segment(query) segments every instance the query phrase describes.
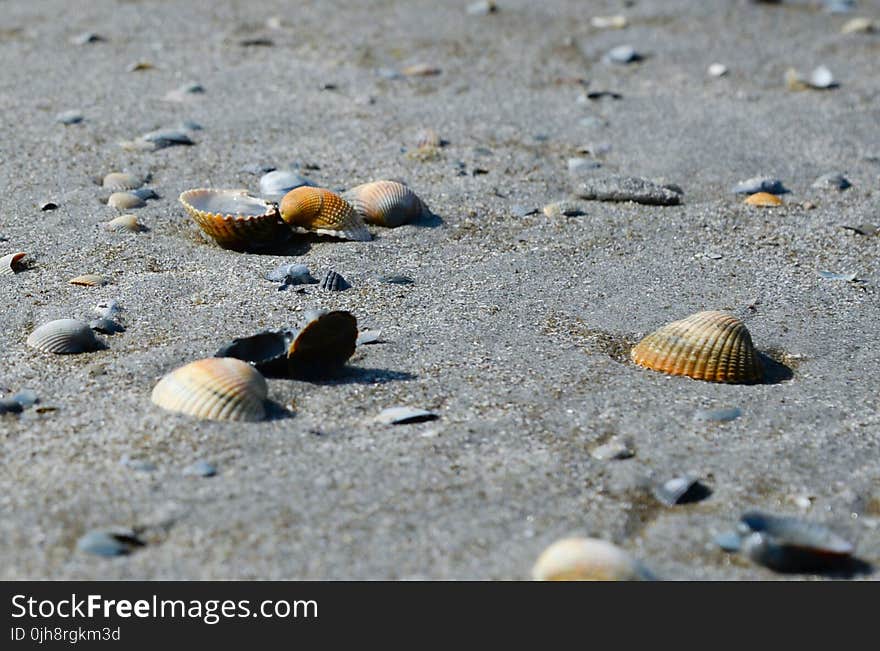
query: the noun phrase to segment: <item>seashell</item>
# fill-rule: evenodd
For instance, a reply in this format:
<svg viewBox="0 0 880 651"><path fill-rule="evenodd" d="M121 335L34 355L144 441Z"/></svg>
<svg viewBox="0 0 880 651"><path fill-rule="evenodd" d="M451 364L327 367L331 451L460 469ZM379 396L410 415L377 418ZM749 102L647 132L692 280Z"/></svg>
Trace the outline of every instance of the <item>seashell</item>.
<svg viewBox="0 0 880 651"><path fill-rule="evenodd" d="M129 554L135 548L144 546L144 542L140 540L134 532L128 529L118 528L113 528L108 530L91 530L78 539L76 545L78 551L106 557L120 556Z"/></svg>
<svg viewBox="0 0 880 651"><path fill-rule="evenodd" d="M443 142L438 133L434 129L427 128L418 133L416 140L416 146L420 149L434 149L442 146Z"/></svg>
<svg viewBox="0 0 880 651"><path fill-rule="evenodd" d="M811 72L807 82L813 89L827 89L835 87L838 85L829 69L825 66L819 66Z"/></svg>
<svg viewBox="0 0 880 651"><path fill-rule="evenodd" d="M107 40L102 36L92 32L85 32L70 38L70 42L76 45L83 45L97 42L101 42Z"/></svg>
<svg viewBox="0 0 880 651"><path fill-rule="evenodd" d="M749 332L739 319L720 311L705 311L666 325L645 337L632 349L631 356L634 362L640 366L672 375L681 375L708 381L730 383L749 383L761 381L762 375L762 366Z"/></svg>
<svg viewBox="0 0 880 651"><path fill-rule="evenodd" d="M125 331L124 326L108 318L101 318L90 321L89 326L95 331L110 335L123 332Z"/></svg>
<svg viewBox="0 0 880 651"><path fill-rule="evenodd" d="M775 207L783 204L783 201L778 197L776 195L765 192L758 192L747 197L744 201L745 204L758 207Z"/></svg>
<svg viewBox="0 0 880 651"><path fill-rule="evenodd" d="M348 191L343 195L366 222L388 227L396 227L413 221L422 217L426 209L419 197L407 186L395 181L382 180L356 186Z"/></svg>
<svg viewBox="0 0 880 651"><path fill-rule="evenodd" d="M623 440L615 436L611 440L592 449L590 453L592 457L598 460L621 460L630 458L635 455L635 451L632 445L629 441Z"/></svg>
<svg viewBox="0 0 880 651"><path fill-rule="evenodd" d="M736 407L713 410L699 410L693 415L693 420L697 422L730 422L740 417L743 413L741 409Z"/></svg>
<svg viewBox="0 0 880 651"><path fill-rule="evenodd" d="M144 229L134 214L124 214L112 219L109 221L103 224L103 228L108 231L117 233L128 232L139 232Z"/></svg>
<svg viewBox="0 0 880 651"><path fill-rule="evenodd" d="M132 192L115 192L108 197L107 205L118 210L128 210L145 206L146 202L142 197Z"/></svg>
<svg viewBox="0 0 880 651"><path fill-rule="evenodd" d="M638 61L642 59L642 57L631 45L622 45L614 48L607 52L603 57L603 62L617 64L626 64Z"/></svg>
<svg viewBox="0 0 880 651"><path fill-rule="evenodd" d="M707 487L700 483L698 479L689 475L675 477L655 486L652 490L655 497L663 504L667 506L697 502L709 496L711 492Z"/></svg>
<svg viewBox="0 0 880 651"><path fill-rule="evenodd" d="M416 281L406 275L392 274L390 275L383 275L378 277L379 282L397 285L410 285L415 283Z"/></svg>
<svg viewBox="0 0 880 651"><path fill-rule="evenodd" d="M743 514L737 531L741 536L741 551L755 562L777 571L806 571L832 568L851 559L854 549L852 544L822 525L790 517L776 516L754 511Z"/></svg>
<svg viewBox="0 0 880 651"><path fill-rule="evenodd" d="M123 309L116 300L109 300L107 301L103 301L95 306L92 310L101 318L112 319L121 313Z"/></svg>
<svg viewBox="0 0 880 651"><path fill-rule="evenodd" d="M862 17L857 17L846 22L841 28L841 34L866 33L870 33L876 30L877 28L874 22L870 19Z"/></svg>
<svg viewBox="0 0 880 651"><path fill-rule="evenodd" d="M182 193L179 199L189 214L204 232L213 238L221 247L238 250L263 246L283 241L290 234L280 221L277 206L249 195L243 190L233 190L193 189Z"/></svg>
<svg viewBox="0 0 880 651"><path fill-rule="evenodd" d="M236 421L258 421L266 418L265 401L269 392L264 377L248 364L238 359L213 357L192 362L165 375L154 387L151 397L153 403L166 410L205 419Z"/></svg>
<svg viewBox="0 0 880 651"><path fill-rule="evenodd" d="M307 266L302 264L284 264L268 272L265 277L271 281L284 283L284 285L315 284L318 282L311 274Z"/></svg>
<svg viewBox="0 0 880 651"><path fill-rule="evenodd" d="M67 110L56 115L55 120L60 123L66 125L70 125L77 124L83 121L84 117L80 111L76 110Z"/></svg>
<svg viewBox="0 0 880 651"><path fill-rule="evenodd" d="M259 182L261 196L266 199L272 201L278 201L284 197L287 193L296 188L305 186L312 187L316 187L315 183L306 177L292 171L286 170L272 170L262 175Z"/></svg>
<svg viewBox="0 0 880 651"><path fill-rule="evenodd" d="M195 144L184 130L176 129L160 129L142 135L139 139L144 142L149 143L156 149L177 145L193 145Z"/></svg>
<svg viewBox="0 0 880 651"><path fill-rule="evenodd" d="M621 15L614 15L610 16L594 16L590 21L592 26L598 29L624 29L627 25L627 20L625 16Z"/></svg>
<svg viewBox="0 0 880 651"><path fill-rule="evenodd" d="M137 61L130 64L126 67L126 72L132 72L148 70L153 69L155 66L151 62L147 61Z"/></svg>
<svg viewBox="0 0 880 651"><path fill-rule="evenodd" d="M323 277L320 284L321 288L328 291L344 291L352 286L339 274L333 270L329 270Z"/></svg>
<svg viewBox="0 0 880 651"><path fill-rule="evenodd" d="M714 63L709 66L707 71L710 76L717 78L724 76L728 73L728 68L724 64L718 63Z"/></svg>
<svg viewBox="0 0 880 651"><path fill-rule="evenodd" d="M825 279L832 280L842 280L850 282L856 280L857 274L855 273L842 273L834 272L826 270L819 270L818 275Z"/></svg>
<svg viewBox="0 0 880 651"><path fill-rule="evenodd" d="M58 208L58 204L52 201L42 202L39 207L41 211L49 211L54 210Z"/></svg>
<svg viewBox="0 0 880 651"><path fill-rule="evenodd" d="M97 350L101 345L88 324L82 321L71 319L61 319L48 322L40 326L31 333L27 339L28 345L44 352L59 354L73 354Z"/></svg>
<svg viewBox="0 0 880 651"><path fill-rule="evenodd" d="M374 418L376 422L387 425L410 424L430 421L438 419L438 415L427 410L402 406L385 408Z"/></svg>
<svg viewBox="0 0 880 651"><path fill-rule="evenodd" d="M295 331L288 329L261 332L249 337L237 338L222 347L215 353L215 357L222 358L235 358L247 362L253 366L266 377L287 377L288 373L287 351L295 336Z"/></svg>
<svg viewBox="0 0 880 651"><path fill-rule="evenodd" d="M307 312L305 316L306 323L296 334L288 348L287 353L289 372L293 377L307 377L328 375L339 370L355 352L358 333L356 318L348 311L329 311L319 310Z"/></svg>
<svg viewBox="0 0 880 651"><path fill-rule="evenodd" d="M432 65L423 63L408 66L401 69L400 73L406 76L433 76L441 74L441 69Z"/></svg>
<svg viewBox="0 0 880 651"><path fill-rule="evenodd" d="M84 274L71 279L68 284L93 287L96 286L102 286L108 283L107 279L101 275L93 274Z"/></svg>
<svg viewBox="0 0 880 651"><path fill-rule="evenodd" d="M732 189L733 194L747 194L749 195L762 192L774 194L782 194L787 192L783 184L779 179L771 177L754 177L736 184Z"/></svg>
<svg viewBox="0 0 880 651"><path fill-rule="evenodd" d="M628 581L653 580L652 576L640 563L614 544L599 539L589 538L565 538L550 545L539 557L532 570L533 579L539 581Z"/></svg>
<svg viewBox="0 0 880 651"><path fill-rule="evenodd" d="M367 345L377 343L382 343L381 334L381 330L377 330L373 331L369 330L360 330L356 342L357 346Z"/></svg>
<svg viewBox="0 0 880 651"><path fill-rule="evenodd" d="M191 464L183 469L182 474L186 476L211 477L215 476L217 473L216 467L212 464L202 459Z"/></svg>
<svg viewBox="0 0 880 651"><path fill-rule="evenodd" d="M484 16L497 12L497 3L493 0L480 0L468 5L466 8L466 13L470 15Z"/></svg>
<svg viewBox="0 0 880 651"><path fill-rule="evenodd" d="M830 173L818 177L811 185L812 188L819 189L832 189L840 191L848 189L851 185L848 179L840 173Z"/></svg>
<svg viewBox="0 0 880 651"><path fill-rule="evenodd" d="M17 273L21 266L20 261L27 255L23 252L18 252L14 253L8 254L0 258L0 275L11 275Z"/></svg>
<svg viewBox="0 0 880 651"><path fill-rule="evenodd" d="M303 186L295 189L286 194L280 204L281 218L296 232L306 233L310 232L358 241L369 241L371 236L361 217L348 201L330 190Z"/></svg>
<svg viewBox="0 0 880 651"><path fill-rule="evenodd" d="M102 182L102 187L109 189L114 192L121 191L128 191L140 188L144 182L143 178L133 174L120 172L111 172L103 177Z"/></svg>

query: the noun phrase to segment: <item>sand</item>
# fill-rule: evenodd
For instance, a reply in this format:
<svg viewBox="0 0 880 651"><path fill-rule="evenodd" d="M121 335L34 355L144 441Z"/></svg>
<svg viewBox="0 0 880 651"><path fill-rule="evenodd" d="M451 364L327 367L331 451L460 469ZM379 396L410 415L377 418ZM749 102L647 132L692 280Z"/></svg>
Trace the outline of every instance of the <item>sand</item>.
<svg viewBox="0 0 880 651"><path fill-rule="evenodd" d="M616 542L665 580L814 578L778 574L720 550L712 541L750 507L825 523L855 543L860 559L880 562L880 437L877 239L840 226L880 222L879 35L839 33L853 15L880 18L880 3L862 1L854 14L829 16L813 1L766 5L740 1L500 2L497 14L467 15L464 2L88 2L75 9L59 1L5 3L0 22L0 232L2 252L27 251L30 268L1 280L0 383L4 394L34 388L47 411L0 416L0 578L22 579L525 579L541 550L565 534L591 535ZM239 172L248 163L285 167L297 162L314 181L338 190L376 178L403 177L438 217L421 224L374 230L371 243L305 238L290 255L235 253L205 242L176 200L181 190L198 187L258 188L258 176ZM163 374L240 336L294 324L309 307L350 310L364 329L381 330L383 342L359 348L344 376L329 382L270 380L270 398L295 413L262 423L206 422L164 412L150 403L150 390ZM744 319L758 348L791 368L791 379L752 386L718 385L653 373L625 361L629 345L660 325L704 309L728 310ZM584 215L547 217L539 209L575 188L566 160L581 155L603 165L582 173L638 176L678 185L684 192L680 207L584 201ZM92 318L92 306L108 298L121 302L126 332L104 338L106 351L53 357L25 346L31 329L53 317ZM120 168L149 174L159 198L134 211L149 230L132 236L106 233L98 225L116 215L94 178ZM262 275L283 262L305 263L316 275L334 268L354 285L344 293L280 291ZM76 540L87 530L115 525L135 528L147 545L126 557L107 559L75 551ZM644 486L685 472L698 475L713 493L697 504L662 507ZM186 119L202 124L191 145L134 153L118 143ZM730 191L736 183L758 175L778 176L790 190L779 209L750 208ZM826 64L841 84L827 91L785 89L786 68L808 71ZM433 422L388 427L372 418L395 404L430 409L441 417ZM614 435L631 440L637 454L628 460L597 461L589 450ZM432 160L409 156L424 127L449 141ZM601 63L605 51L628 42L645 57L630 66ZM699 409L742 408L742 417L721 425L693 419ZM841 171L853 184L844 192L811 189L816 176ZM424 63L441 69L435 76L389 79L386 71ZM593 29L592 15L626 14L625 30ZM182 469L201 458L218 466L215 478L188 477ZM112 284L91 289L66 282L83 272L104 274ZM193 81L205 89L178 102L162 101L165 94ZM819 270L856 273L858 282L824 280ZM74 108L85 120L65 127L54 116ZM150 461L157 469L142 472L120 462L125 458ZM381 283L384 274L410 275L410 286ZM69 40L90 31L106 40L80 46ZM706 74L714 61L730 68L723 78ZM591 100L581 95L603 89L621 95ZM243 46L244 39L270 39L273 45ZM154 69L127 71L141 60Z"/></svg>

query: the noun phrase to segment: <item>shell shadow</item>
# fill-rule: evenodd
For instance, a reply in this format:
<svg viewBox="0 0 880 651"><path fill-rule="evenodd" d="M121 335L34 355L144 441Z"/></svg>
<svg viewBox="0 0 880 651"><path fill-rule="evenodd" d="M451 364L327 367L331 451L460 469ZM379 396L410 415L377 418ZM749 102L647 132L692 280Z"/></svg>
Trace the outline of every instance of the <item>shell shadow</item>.
<svg viewBox="0 0 880 651"><path fill-rule="evenodd" d="M759 357L764 370L763 378L760 384L777 384L791 380L794 376L793 369L783 363L778 361L769 355L759 351Z"/></svg>
<svg viewBox="0 0 880 651"><path fill-rule="evenodd" d="M285 420L295 417L296 413L271 400L266 400L264 404L266 416L265 421L271 421Z"/></svg>
<svg viewBox="0 0 880 651"><path fill-rule="evenodd" d="M786 555L775 562L766 563L765 566L781 574L814 574L835 579L849 579L872 574L875 568L868 562L852 556L819 555L804 551L791 550Z"/></svg>
<svg viewBox="0 0 880 651"><path fill-rule="evenodd" d="M309 252L313 241L321 241L317 238L305 237L292 237L284 241L255 248L247 249L247 253L258 255L287 256L302 256Z"/></svg>
<svg viewBox="0 0 880 651"><path fill-rule="evenodd" d="M384 384L397 381L407 381L417 379L417 375L412 373L381 368L370 368L347 366L330 376L308 378L312 383L324 385L353 384Z"/></svg>
<svg viewBox="0 0 880 651"><path fill-rule="evenodd" d="M422 215L417 219L410 222L410 225L423 228L436 228L442 226L444 222L441 217L429 209L425 208Z"/></svg>

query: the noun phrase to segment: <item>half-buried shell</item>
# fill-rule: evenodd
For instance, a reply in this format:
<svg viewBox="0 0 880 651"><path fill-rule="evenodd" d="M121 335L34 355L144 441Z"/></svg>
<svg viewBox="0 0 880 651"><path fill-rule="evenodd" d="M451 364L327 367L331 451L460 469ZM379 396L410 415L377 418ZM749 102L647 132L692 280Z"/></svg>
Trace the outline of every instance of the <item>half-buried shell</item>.
<svg viewBox="0 0 880 651"><path fill-rule="evenodd" d="M758 207L775 207L783 204L782 199L775 195L767 192L758 192L747 197L744 201L745 204Z"/></svg>
<svg viewBox="0 0 880 651"><path fill-rule="evenodd" d="M103 224L103 228L107 231L116 233L135 232L140 232L143 228L136 215L129 213L114 218Z"/></svg>
<svg viewBox="0 0 880 651"><path fill-rule="evenodd" d="M652 575L637 561L624 551L613 544L600 539L586 538L567 538L555 542L540 555L532 570L532 579L540 581L633 581L653 579Z"/></svg>
<svg viewBox="0 0 880 651"><path fill-rule="evenodd" d="M27 339L28 345L44 352L59 354L74 354L96 350L101 347L101 343L95 336L92 330L87 323L73 319L61 319L48 322L40 326L31 333Z"/></svg>
<svg viewBox="0 0 880 651"><path fill-rule="evenodd" d="M111 172L103 177L102 182L102 187L106 188L114 192L123 191L129 191L137 189L143 185L144 181L142 177L133 174L121 172Z"/></svg>
<svg viewBox="0 0 880 651"><path fill-rule="evenodd" d="M280 221L277 205L251 196L244 190L191 189L182 193L179 199L188 213L205 233L211 237L223 248L238 250L257 248L284 241L290 233Z"/></svg>
<svg viewBox="0 0 880 651"><path fill-rule="evenodd" d="M0 275L11 275L16 273L20 268L20 261L27 255L23 252L16 252L0 257Z"/></svg>
<svg viewBox="0 0 880 651"><path fill-rule="evenodd" d="M234 421L259 421L266 417L265 403L268 393L267 384L263 376L247 363L232 358L208 358L192 362L173 371L162 378L153 389L151 399L153 403L166 410L181 413L203 419Z"/></svg>
<svg viewBox="0 0 880 651"><path fill-rule="evenodd" d="M296 232L307 233L311 232L356 241L369 241L371 236L361 217L351 204L339 195L327 189L303 186L292 190L283 197L280 206L281 218Z"/></svg>
<svg viewBox="0 0 880 651"><path fill-rule="evenodd" d="M648 335L632 349L631 356L634 362L640 366L672 375L682 375L701 380L729 383L753 383L762 380L762 368L760 359L745 325L737 318L720 311L705 311L669 324Z"/></svg>
<svg viewBox="0 0 880 651"><path fill-rule="evenodd" d="M356 186L348 191L343 195L366 222L387 227L396 227L419 219L425 211L424 204L420 199L408 186L395 181L381 180Z"/></svg>

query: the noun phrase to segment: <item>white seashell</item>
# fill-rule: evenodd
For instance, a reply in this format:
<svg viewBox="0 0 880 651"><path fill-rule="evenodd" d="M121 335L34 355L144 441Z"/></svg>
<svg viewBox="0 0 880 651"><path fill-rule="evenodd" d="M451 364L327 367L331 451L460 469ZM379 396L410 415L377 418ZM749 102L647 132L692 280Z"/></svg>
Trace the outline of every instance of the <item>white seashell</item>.
<svg viewBox="0 0 880 651"><path fill-rule="evenodd" d="M718 78L724 76L728 73L728 68L724 64L718 63L712 63L708 68L708 74L712 77Z"/></svg>
<svg viewBox="0 0 880 651"><path fill-rule="evenodd" d="M130 232L140 232L143 228L134 214L123 214L103 224L103 228L108 231L117 233Z"/></svg>
<svg viewBox="0 0 880 651"><path fill-rule="evenodd" d="M95 336L88 324L82 321L71 319L60 319L43 324L32 332L27 339L28 345L44 352L59 354L75 354L95 350L101 346L100 342Z"/></svg>
<svg viewBox="0 0 880 651"><path fill-rule="evenodd" d="M20 266L20 262L26 255L25 253L21 252L8 254L0 258L0 275L10 275L15 274Z"/></svg>
<svg viewBox="0 0 880 651"><path fill-rule="evenodd" d="M558 541L547 548L539 557L532 570L532 579L540 581L626 581L649 580L654 577L627 553L613 544L600 539L586 538L567 538Z"/></svg>
<svg viewBox="0 0 880 651"><path fill-rule="evenodd" d="M268 200L277 202L293 189L303 186L310 186L314 187L316 184L309 179L295 172L288 170L273 170L263 175L260 179L259 183L261 196Z"/></svg>
<svg viewBox="0 0 880 651"><path fill-rule="evenodd" d="M100 318L113 319L124 310L123 309L116 300L108 300L97 304L93 309L93 310Z"/></svg>
<svg viewBox="0 0 880 651"><path fill-rule="evenodd" d="M421 409L405 407L391 407L385 409L376 416L375 421L382 424L406 424L422 422L431 420L435 420L439 417L435 413Z"/></svg>
<svg viewBox="0 0 880 651"><path fill-rule="evenodd" d="M811 72L808 82L811 87L818 89L826 89L831 88L837 85L832 73L826 66L819 66Z"/></svg>
<svg viewBox="0 0 880 651"><path fill-rule="evenodd" d="M118 210L128 210L142 207L146 205L146 201L138 195L132 192L115 192L108 197L107 205Z"/></svg>
<svg viewBox="0 0 880 651"><path fill-rule="evenodd" d="M114 192L121 191L129 191L138 189L143 185L144 179L136 175L122 172L111 172L103 177L102 182L102 187L106 188Z"/></svg>

